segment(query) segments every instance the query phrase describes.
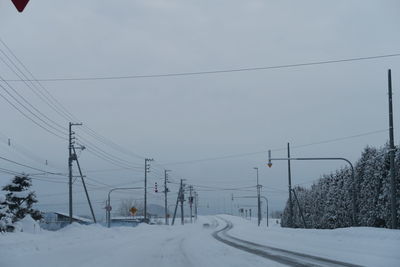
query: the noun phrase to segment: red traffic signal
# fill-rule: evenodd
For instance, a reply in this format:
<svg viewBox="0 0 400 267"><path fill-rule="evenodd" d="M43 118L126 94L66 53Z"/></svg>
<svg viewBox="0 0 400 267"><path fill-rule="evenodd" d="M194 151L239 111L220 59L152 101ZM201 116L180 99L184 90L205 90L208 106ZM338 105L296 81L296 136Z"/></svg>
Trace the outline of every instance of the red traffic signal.
<svg viewBox="0 0 400 267"><path fill-rule="evenodd" d="M30 1L28 0L12 0L13 3L16 8L19 12L22 12L25 8L27 4Z"/></svg>
<svg viewBox="0 0 400 267"><path fill-rule="evenodd" d="M155 182L154 192L155 191L157 193L158 193L157 182Z"/></svg>

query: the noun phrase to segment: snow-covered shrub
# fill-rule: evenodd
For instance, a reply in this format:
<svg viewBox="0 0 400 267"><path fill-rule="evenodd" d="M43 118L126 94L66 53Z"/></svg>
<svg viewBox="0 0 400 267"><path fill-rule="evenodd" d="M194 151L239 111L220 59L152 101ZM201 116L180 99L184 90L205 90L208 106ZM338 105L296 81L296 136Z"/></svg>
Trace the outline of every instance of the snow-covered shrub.
<svg viewBox="0 0 400 267"><path fill-rule="evenodd" d="M11 231L14 229L12 221L13 215L10 210L6 199L6 196L0 193L0 232Z"/></svg>
<svg viewBox="0 0 400 267"><path fill-rule="evenodd" d="M30 190L31 184L31 178L25 175L20 175L13 178L10 183L3 187L2 191L3 190L5 194L5 198L3 197L4 201L0 202L0 218L1 222L0 225L3 225L3 230L9 231L13 231L15 228L15 223L19 221L29 215L35 220L39 220L43 217L39 211L32 208L32 205L37 202L35 192Z"/></svg>

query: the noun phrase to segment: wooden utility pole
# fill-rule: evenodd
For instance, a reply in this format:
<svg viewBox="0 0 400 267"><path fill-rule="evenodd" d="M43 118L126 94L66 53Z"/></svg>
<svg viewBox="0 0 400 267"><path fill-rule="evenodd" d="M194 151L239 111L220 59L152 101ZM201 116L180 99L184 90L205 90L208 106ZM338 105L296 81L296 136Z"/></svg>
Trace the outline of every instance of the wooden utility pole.
<svg viewBox="0 0 400 267"><path fill-rule="evenodd" d="M180 196L181 210L181 224L184 225L184 190L183 179L181 179L181 192Z"/></svg>
<svg viewBox="0 0 400 267"><path fill-rule="evenodd" d="M291 178L291 172L290 155L290 145L291 144L287 143L287 147L288 163L288 180L289 198L289 227L293 227L293 210L292 195Z"/></svg>
<svg viewBox="0 0 400 267"><path fill-rule="evenodd" d="M190 223L193 223L193 218L192 220L193 216L192 210L193 200L192 192L193 190L193 186L189 186L189 198L190 214Z"/></svg>
<svg viewBox="0 0 400 267"><path fill-rule="evenodd" d="M69 143L68 147L69 153L68 161L69 181L68 183L69 187L69 223L71 224L73 221L73 199L72 201L73 194L72 189L73 191L72 184L72 177L73 179L72 170L72 165L73 161L77 159L76 154L73 150L73 146L75 142L75 138L74 134L75 134L72 130L72 126L80 126L83 124L81 123L73 123L69 122Z"/></svg>
<svg viewBox="0 0 400 267"><path fill-rule="evenodd" d="M397 217L396 196L396 181L395 158L395 151L396 149L394 143L394 136L393 115L392 92L392 86L391 71L389 68L388 73L388 84L389 106L389 149L390 165L391 187L391 229L397 229Z"/></svg>
<svg viewBox="0 0 400 267"><path fill-rule="evenodd" d="M167 185L168 179L168 172L171 170L164 170L164 191L165 213L165 224L167 225L169 224L168 211L168 204L167 197L168 189Z"/></svg>
<svg viewBox="0 0 400 267"><path fill-rule="evenodd" d="M143 213L144 218L144 222L148 223L147 222L147 173L151 172L150 171L150 165L151 164L147 163L153 161L153 159L145 158L145 167L144 184L144 215Z"/></svg>

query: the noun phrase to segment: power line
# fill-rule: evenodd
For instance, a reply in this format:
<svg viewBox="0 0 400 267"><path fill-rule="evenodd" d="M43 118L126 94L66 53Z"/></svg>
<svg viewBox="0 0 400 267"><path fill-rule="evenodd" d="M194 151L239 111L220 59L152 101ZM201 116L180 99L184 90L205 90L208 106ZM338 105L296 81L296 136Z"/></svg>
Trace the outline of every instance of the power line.
<svg viewBox="0 0 400 267"><path fill-rule="evenodd" d="M66 176L65 175L58 173L51 172L47 171L37 168L27 165L11 160L7 158L3 157L0 156L0 159L14 164L28 168L34 170L49 174L62 176Z"/></svg>
<svg viewBox="0 0 400 267"><path fill-rule="evenodd" d="M12 56L22 67L32 78L39 86L39 87L45 91L45 92L46 93L41 93L49 102L43 101L50 106L53 105L52 109L54 110L60 115L68 120L76 121L76 119L57 99L53 97L47 89L40 83L23 63L13 52L4 41L0 38L0 41L7 50ZM8 56L6 55L10 62L26 77L24 74ZM32 83L31 84L35 86L34 87L38 89L38 93L42 91ZM46 94L44 94L47 93L47 97ZM55 102L56 104L53 103Z"/></svg>
<svg viewBox="0 0 400 267"><path fill-rule="evenodd" d="M228 159L233 158L237 158L251 156L255 155L264 154L268 152L268 150L260 150L262 151L258 151L238 154L234 154L216 157L211 157L207 158L190 160L186 161L182 161L166 163L164 164L169 166L172 165L188 164L206 162L211 161ZM353 135L331 139L299 145L295 146L293 146L293 149L323 144L335 142L350 139L366 136L389 131L387 130L389 129L382 129L384 130L379 130ZM283 147L281 148L271 149L271 151L282 151L287 149Z"/></svg>
<svg viewBox="0 0 400 267"><path fill-rule="evenodd" d="M0 92L0 96L4 99L5 99L7 103L8 103L20 113L26 118L32 122L39 127L51 134L63 140L66 140L66 138L50 130L33 119L13 103L6 97L2 94ZM4 89L6 88L4 87L3 87L0 83L0 87Z"/></svg>
<svg viewBox="0 0 400 267"><path fill-rule="evenodd" d="M18 70L26 79L27 77L16 65L0 47L0 52L6 57L17 70L17 71L15 71L1 56L0 59L19 79L23 80L23 79L19 73L17 72ZM36 91L33 87L37 88L34 83L30 82L31 83L25 82L23 83L39 98L45 103L53 110L60 115L61 114L57 112L59 111L51 105L53 103L48 102L48 100L43 98L42 94L39 94L40 90ZM44 114L42 113L28 102L20 95L19 95L17 91L15 91L23 100L48 120L50 121L63 130L66 130L66 128L51 119ZM9 82L5 81L4 82L8 84L8 83Z"/></svg>
<svg viewBox="0 0 400 267"><path fill-rule="evenodd" d="M8 137L4 134L0 132L0 141L2 138L3 143L1 143L5 146L15 150L17 153L26 158L28 158L42 165L45 165L50 167L54 169L58 169L57 168L61 169L59 166L57 167L46 159L40 157L24 147L18 144L17 145L13 139L13 141L9 143L9 141Z"/></svg>
<svg viewBox="0 0 400 267"><path fill-rule="evenodd" d="M11 63L25 78L26 82L7 62L1 58L1 59L12 72L20 78L20 81L23 81L35 94L54 111L64 118L69 121L74 120L78 121L74 115L70 112L53 96L50 93L34 76L24 64L18 58L2 39L0 37L0 41L8 52L30 76L32 79L28 79L24 72L21 68L18 67L11 57L9 57L1 48L0 50ZM143 159L143 157L125 149L112 141L97 133L93 130L87 126L83 128L84 132L95 139L99 142L114 149L114 150L134 157ZM98 150L97 153L102 154L102 158L106 157L109 158L109 154L92 143L90 144L94 147ZM129 162L125 160L115 156L111 156L112 158L116 158L122 161ZM58 126L64 130L64 127L52 121ZM35 81L39 86L39 88L36 84L32 82ZM27 82L29 80L32 87ZM5 80L4 81L11 87ZM131 165L131 162L127 163ZM85 141L88 143L90 141Z"/></svg>
<svg viewBox="0 0 400 267"><path fill-rule="evenodd" d="M48 82L71 81L83 81L106 80L135 79L146 78L178 77L183 76L194 76L214 74L218 74L240 72L258 71L263 70L280 69L301 67L319 65L332 64L358 61L371 60L383 58L388 58L400 56L400 53L391 53L393 54L376 55L372 56L349 58L338 59L332 60L318 61L299 63L279 65L268 66L235 68L229 69L211 70L191 72L168 73L160 74L134 75L118 76L107 76L87 77L55 78L48 78L36 79L36 81ZM14 80L10 79L6 81L20 82L21 80ZM22 80L22 81L31 81L30 79Z"/></svg>
<svg viewBox="0 0 400 267"><path fill-rule="evenodd" d="M12 91L30 107L36 112L34 112L29 108L18 100L9 90L3 86L1 86L4 91L16 102L34 116L46 125L59 133L64 134L66 133L62 131L65 130L61 125L49 118L49 117L34 106L25 98L12 86L0 75L0 80L4 82ZM46 121L40 117L44 117L47 121ZM38 113L39 115L35 114Z"/></svg>

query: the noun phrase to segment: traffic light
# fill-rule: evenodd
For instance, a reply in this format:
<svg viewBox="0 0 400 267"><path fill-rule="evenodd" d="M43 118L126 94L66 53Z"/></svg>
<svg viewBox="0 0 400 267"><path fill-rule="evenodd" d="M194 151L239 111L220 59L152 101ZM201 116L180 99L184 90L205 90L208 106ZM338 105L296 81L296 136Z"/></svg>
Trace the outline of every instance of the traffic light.
<svg viewBox="0 0 400 267"><path fill-rule="evenodd" d="M268 150L268 164L267 164L270 169L272 167L271 154L271 150Z"/></svg>
<svg viewBox="0 0 400 267"><path fill-rule="evenodd" d="M155 193L159 193L158 192L157 182L155 182L155 185L154 189Z"/></svg>

